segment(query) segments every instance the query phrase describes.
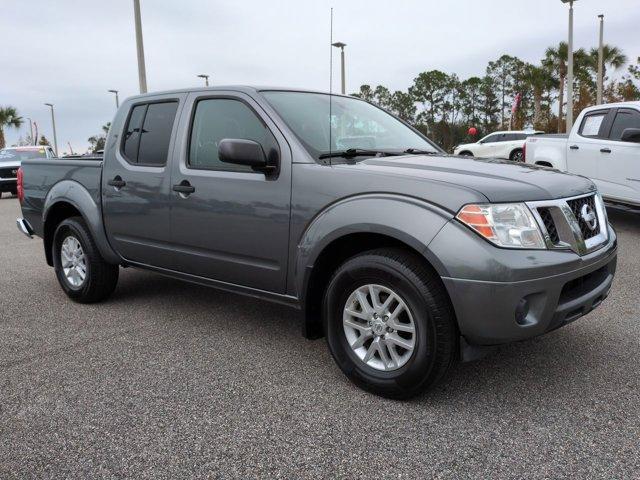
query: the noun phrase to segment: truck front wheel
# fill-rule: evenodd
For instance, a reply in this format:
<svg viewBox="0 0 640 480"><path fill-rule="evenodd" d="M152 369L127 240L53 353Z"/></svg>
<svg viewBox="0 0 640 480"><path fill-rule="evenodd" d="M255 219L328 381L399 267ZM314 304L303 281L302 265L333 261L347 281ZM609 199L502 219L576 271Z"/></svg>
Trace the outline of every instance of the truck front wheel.
<svg viewBox="0 0 640 480"><path fill-rule="evenodd" d="M89 231L82 218L78 217L71 217L61 222L54 233L52 257L57 278L64 292L72 299L81 303L91 303L100 301L111 295L117 285L119 270L119 266L107 263L101 256Z"/></svg>
<svg viewBox="0 0 640 480"><path fill-rule="evenodd" d="M324 299L324 327L329 348L338 366L354 383L364 389L386 397L406 399L426 390L444 377L457 358L458 349L455 319L448 297L436 273L430 269L417 256L399 249L381 249L367 252L352 258L339 267L329 284Z"/></svg>

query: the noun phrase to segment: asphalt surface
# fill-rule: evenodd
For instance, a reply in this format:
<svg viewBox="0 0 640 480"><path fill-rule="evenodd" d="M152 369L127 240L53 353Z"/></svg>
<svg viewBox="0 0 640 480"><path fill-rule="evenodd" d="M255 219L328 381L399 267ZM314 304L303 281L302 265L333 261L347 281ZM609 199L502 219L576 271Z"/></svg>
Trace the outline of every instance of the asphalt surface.
<svg viewBox="0 0 640 480"><path fill-rule="evenodd" d="M78 305L66 299L44 259L41 240L29 240L15 229L18 201L4 197L0 202L0 478L450 478L640 478L640 300L640 216L609 212L620 239L619 267L612 294L599 309L571 325L543 337L506 347L487 359L457 366L451 378L430 393L410 402L389 401L363 392L350 384L334 364L323 341L310 342L301 337L298 314L288 308L188 284L132 269L122 269L118 287L112 299L99 305Z"/></svg>

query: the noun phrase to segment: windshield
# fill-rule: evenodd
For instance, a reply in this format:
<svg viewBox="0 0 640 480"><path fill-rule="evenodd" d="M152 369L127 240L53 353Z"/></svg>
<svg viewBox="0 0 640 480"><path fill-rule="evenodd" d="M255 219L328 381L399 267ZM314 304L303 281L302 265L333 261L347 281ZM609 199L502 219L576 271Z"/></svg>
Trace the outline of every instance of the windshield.
<svg viewBox="0 0 640 480"><path fill-rule="evenodd" d="M5 162L13 162L31 159L46 158L45 148L35 149L8 148L0 150L0 163Z"/></svg>
<svg viewBox="0 0 640 480"><path fill-rule="evenodd" d="M349 149L359 149L401 152L410 149L432 152L438 152L437 148L427 140L390 114L360 99L333 95L331 103L331 122L329 122L330 109L329 94L282 91L264 91L263 95L302 142L311 155L317 159L330 151L341 151Z"/></svg>

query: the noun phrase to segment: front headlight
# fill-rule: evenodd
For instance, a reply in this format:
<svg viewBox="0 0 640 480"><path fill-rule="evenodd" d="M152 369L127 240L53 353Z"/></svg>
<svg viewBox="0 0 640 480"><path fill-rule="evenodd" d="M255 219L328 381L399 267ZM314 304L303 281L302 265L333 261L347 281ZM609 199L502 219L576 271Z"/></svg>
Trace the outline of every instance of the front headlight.
<svg viewBox="0 0 640 480"><path fill-rule="evenodd" d="M540 229L529 208L524 203L515 203L513 204L472 204L464 206L458 213L456 218L486 239L499 247L530 249L542 249L546 248Z"/></svg>

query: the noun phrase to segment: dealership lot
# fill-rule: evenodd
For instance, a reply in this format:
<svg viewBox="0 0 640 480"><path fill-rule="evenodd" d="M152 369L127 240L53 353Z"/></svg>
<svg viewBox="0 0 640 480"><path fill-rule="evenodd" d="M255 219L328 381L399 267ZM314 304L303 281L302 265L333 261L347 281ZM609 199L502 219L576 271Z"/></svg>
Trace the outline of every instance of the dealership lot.
<svg viewBox="0 0 640 480"><path fill-rule="evenodd" d="M40 240L28 240L14 228L19 209L16 199L0 199L0 478L51 477L96 477L173 478L189 476L232 477L313 477L564 478L638 478L640 474L640 304L638 297L640 262L640 216L619 212L609 212L620 243L618 274L611 295L599 310L565 328L538 339L505 347L489 358L457 367L451 379L426 396L410 402L390 401L365 393L350 384L332 361L323 341L309 342L301 337L298 314L287 308L179 282L132 269L123 269L115 295L102 305L81 305L70 302L59 288L51 269L45 263Z"/></svg>

